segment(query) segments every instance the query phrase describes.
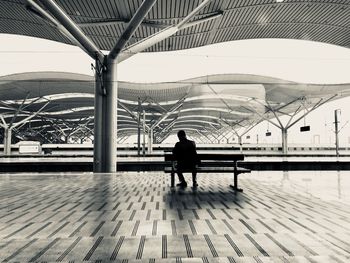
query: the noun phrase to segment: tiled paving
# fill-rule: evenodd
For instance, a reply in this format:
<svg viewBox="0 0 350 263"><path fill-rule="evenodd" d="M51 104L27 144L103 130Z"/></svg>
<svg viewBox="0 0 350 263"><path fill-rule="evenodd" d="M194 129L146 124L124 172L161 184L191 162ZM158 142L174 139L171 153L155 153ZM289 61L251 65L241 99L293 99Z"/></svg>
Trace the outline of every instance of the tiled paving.
<svg viewBox="0 0 350 263"><path fill-rule="evenodd" d="M171 190L169 175L155 173L119 173L111 175L101 174L36 174L28 175L2 174L0 178L0 259L4 262L12 261L23 262L86 262L90 261L105 262L113 261L122 262L350 262L350 206L347 201L350 182L350 174L346 173L327 172L316 174L297 172L292 173L274 172L254 173L240 176L240 185L245 191L236 195L228 186L232 182L228 174L198 175L200 187L195 192L189 187L184 190Z"/></svg>

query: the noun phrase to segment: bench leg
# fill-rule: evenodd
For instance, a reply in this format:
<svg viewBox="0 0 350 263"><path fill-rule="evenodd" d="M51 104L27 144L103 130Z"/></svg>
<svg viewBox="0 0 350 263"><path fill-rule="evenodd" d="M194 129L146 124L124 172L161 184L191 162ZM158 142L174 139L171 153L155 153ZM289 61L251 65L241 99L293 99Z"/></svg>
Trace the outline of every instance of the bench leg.
<svg viewBox="0 0 350 263"><path fill-rule="evenodd" d="M171 187L174 187L175 185L175 174L173 173L171 173Z"/></svg>
<svg viewBox="0 0 350 263"><path fill-rule="evenodd" d="M230 187L234 190L238 192L243 192L243 189L238 188L238 173L234 173L234 185L230 185Z"/></svg>

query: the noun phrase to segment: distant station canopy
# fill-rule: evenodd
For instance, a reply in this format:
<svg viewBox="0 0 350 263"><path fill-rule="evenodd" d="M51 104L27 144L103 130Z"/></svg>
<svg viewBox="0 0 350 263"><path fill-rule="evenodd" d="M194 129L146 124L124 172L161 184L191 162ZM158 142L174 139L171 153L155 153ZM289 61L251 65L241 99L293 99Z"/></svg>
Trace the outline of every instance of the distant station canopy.
<svg viewBox="0 0 350 263"><path fill-rule="evenodd" d="M127 0L123 1L71 0L18 0L14 1L0 1L0 33L23 35L47 39L78 46L95 61L95 72L96 76L94 114L95 118L94 131L94 172L116 172L116 137L117 123L115 119L118 104L126 112L130 111L129 99L117 98L117 71L119 63L140 52L154 52L186 49L234 40L268 38L298 39L328 43L345 47L350 47L349 11L349 4L342 0L320 0L306 1L292 0L284 1L274 0L238 1L218 0L188 1L182 0ZM227 118L227 126L238 125L244 126L244 122L250 121L252 113L260 118L266 118L259 110L263 109L272 112L276 119L282 110L271 104L263 104L271 101L286 101L297 88L289 89L288 85L281 84L274 87L273 95L268 89L259 89L252 102L256 107L249 103L238 111L228 104L224 118L231 112L231 116L240 115L238 123ZM314 103L313 98L317 97L316 93L322 94L324 90L317 87L313 90L309 85L306 92L299 91L296 101L303 95L312 97L304 101L304 105ZM159 112L162 118L152 124L155 129L171 115L166 105L161 105L167 113ZM282 130L284 141L286 141L288 129L295 121L285 127L280 121L275 125ZM190 103L196 108L201 102L196 101L184 103L182 111L191 112ZM162 95L172 99L171 93L178 95L182 92L173 92L166 88ZM332 96L322 101L318 101L311 110L334 98ZM279 105L285 110L294 104L293 100L285 105ZM10 138L12 129L5 129L5 137ZM226 94L226 86L216 88ZM267 100L259 101L264 91ZM158 136L161 142L168 134ZM198 86L194 86L190 92L195 92ZM148 127L149 133L152 137L152 127ZM6 128L7 124L2 120L1 125ZM213 82L207 88L212 90ZM124 127L118 126L119 133ZM183 86L178 90L187 90ZM232 91L237 87L231 85ZM106 55L102 50L109 51ZM238 91L235 96L241 96ZM9 149L9 142L5 148ZM17 123L17 128L22 125ZM213 130L217 129L214 125Z"/></svg>
<svg viewBox="0 0 350 263"><path fill-rule="evenodd" d="M156 142L160 143L180 129L185 129L192 137L204 137L216 131L220 132L244 129L247 130L263 120L268 120L284 114L292 114L311 109L327 101L350 95L350 84L327 85L303 84L267 77L252 75L230 74L223 74L194 78L176 82L154 83L145 83L119 82L118 99L118 131L119 137L128 137L137 134L138 125L143 125L144 117L146 130L152 130ZM94 80L92 76L78 74L57 72L31 72L0 77L0 113L3 117L4 123L20 124L16 129L16 135L21 138L35 136L47 143L60 142L62 136L69 134L78 138L88 138L93 136L94 110Z"/></svg>

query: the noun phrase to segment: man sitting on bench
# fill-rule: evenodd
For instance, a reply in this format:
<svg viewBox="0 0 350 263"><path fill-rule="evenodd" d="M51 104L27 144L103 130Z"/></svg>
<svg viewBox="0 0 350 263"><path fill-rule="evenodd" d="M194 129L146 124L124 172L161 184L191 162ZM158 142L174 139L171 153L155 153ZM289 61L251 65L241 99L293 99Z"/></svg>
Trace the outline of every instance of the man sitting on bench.
<svg viewBox="0 0 350 263"><path fill-rule="evenodd" d="M196 166L199 161L197 155L195 142L187 139L185 131L181 130L177 133L179 140L175 145L173 149L173 154L177 162L177 172L180 183L176 185L182 187L187 187L187 183L183 175L183 172L192 172L193 189L198 186L196 179L197 172L196 171Z"/></svg>

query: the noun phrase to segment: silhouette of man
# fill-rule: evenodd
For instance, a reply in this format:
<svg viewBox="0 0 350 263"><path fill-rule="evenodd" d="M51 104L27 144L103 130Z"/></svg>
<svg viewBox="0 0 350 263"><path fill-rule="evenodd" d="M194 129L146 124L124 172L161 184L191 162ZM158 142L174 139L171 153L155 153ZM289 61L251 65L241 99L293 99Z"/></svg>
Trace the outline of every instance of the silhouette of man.
<svg viewBox="0 0 350 263"><path fill-rule="evenodd" d="M196 171L196 165L199 161L197 155L195 142L187 139L185 131L181 130L177 134L179 141L175 145L173 149L173 154L177 162L177 172L180 183L177 184L177 186L186 187L187 183L183 175L183 172L192 172L192 176L193 186L195 189L198 185L196 179L197 172Z"/></svg>

